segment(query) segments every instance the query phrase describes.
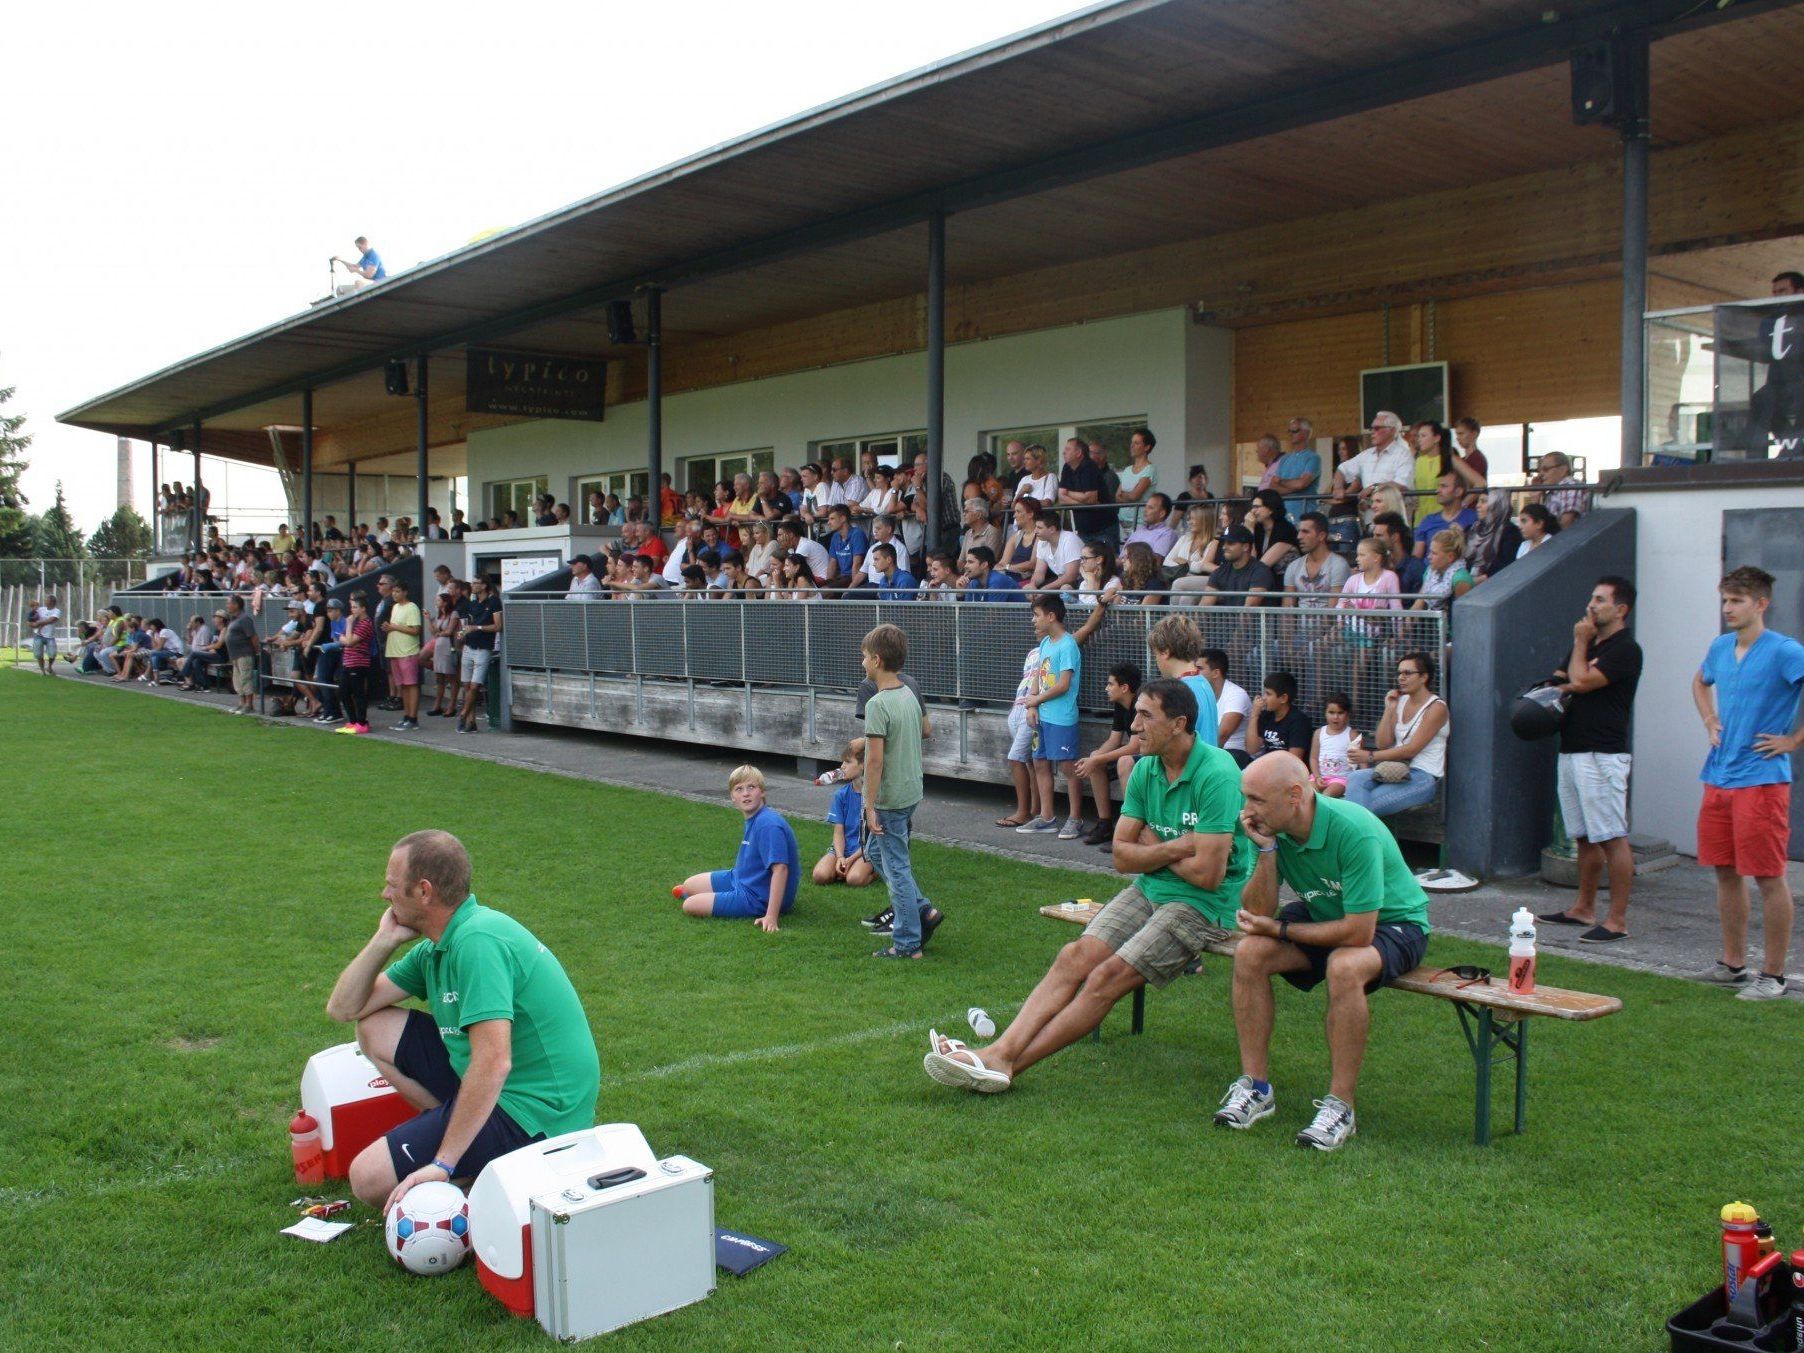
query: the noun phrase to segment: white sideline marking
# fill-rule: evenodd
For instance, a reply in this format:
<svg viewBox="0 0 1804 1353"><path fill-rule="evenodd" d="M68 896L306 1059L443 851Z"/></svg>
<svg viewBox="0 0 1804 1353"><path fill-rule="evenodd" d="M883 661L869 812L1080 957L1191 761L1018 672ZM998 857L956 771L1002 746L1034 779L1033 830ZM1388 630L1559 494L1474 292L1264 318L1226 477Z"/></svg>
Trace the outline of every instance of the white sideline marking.
<svg viewBox="0 0 1804 1353"><path fill-rule="evenodd" d="M880 1041L944 1024L950 1026L963 1016L951 1015L929 1021L897 1021L811 1041L701 1055L604 1079L604 1085L668 1079L703 1070L812 1055L826 1050ZM0 1188L0 1208L97 1198L164 1188L195 1180L222 1176L256 1168L269 1153L258 1153L178 1164L134 1179L124 1178L78 1186L58 1185L41 1188Z"/></svg>

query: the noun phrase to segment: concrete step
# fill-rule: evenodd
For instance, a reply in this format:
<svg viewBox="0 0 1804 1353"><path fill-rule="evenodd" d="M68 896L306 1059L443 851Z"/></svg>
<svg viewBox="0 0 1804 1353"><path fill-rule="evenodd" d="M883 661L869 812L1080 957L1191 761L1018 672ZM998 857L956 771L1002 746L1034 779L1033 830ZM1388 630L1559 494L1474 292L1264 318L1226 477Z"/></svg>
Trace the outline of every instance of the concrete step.
<svg viewBox="0 0 1804 1353"><path fill-rule="evenodd" d="M1632 833L1629 839L1635 862L1635 875L1649 874L1672 868L1680 863L1682 857L1677 854L1669 841L1638 833ZM1543 851L1540 874L1543 881L1550 885L1577 889L1579 881L1576 856L1561 855L1549 849ZM1600 882L1600 889L1607 892L1609 883L1607 872Z"/></svg>

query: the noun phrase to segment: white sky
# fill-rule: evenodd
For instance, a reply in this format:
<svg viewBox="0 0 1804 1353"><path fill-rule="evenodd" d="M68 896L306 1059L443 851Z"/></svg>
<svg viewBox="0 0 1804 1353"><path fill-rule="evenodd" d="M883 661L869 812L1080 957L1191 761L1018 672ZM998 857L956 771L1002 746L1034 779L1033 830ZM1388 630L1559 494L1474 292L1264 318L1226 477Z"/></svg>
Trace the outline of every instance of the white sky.
<svg viewBox="0 0 1804 1353"><path fill-rule="evenodd" d="M391 271L446 253L482 231L521 222L769 122L1073 10L1072 0L913 0L906 6L869 7L816 0L768 0L755 6L678 0L648 7L546 0L529 6L477 6L455 1L328 7L202 3L145 7L30 4L9 11L6 26L7 125L0 162L0 386L18 387L7 413L25 413L34 442L24 486L35 510L48 505L60 478L78 527L89 533L115 506L114 439L55 424L54 413L300 309L325 291L327 257L367 233ZM277 507L273 475L234 471L215 506ZM148 503L148 455L138 446L135 497L141 512ZM184 456L162 475L189 481Z"/></svg>

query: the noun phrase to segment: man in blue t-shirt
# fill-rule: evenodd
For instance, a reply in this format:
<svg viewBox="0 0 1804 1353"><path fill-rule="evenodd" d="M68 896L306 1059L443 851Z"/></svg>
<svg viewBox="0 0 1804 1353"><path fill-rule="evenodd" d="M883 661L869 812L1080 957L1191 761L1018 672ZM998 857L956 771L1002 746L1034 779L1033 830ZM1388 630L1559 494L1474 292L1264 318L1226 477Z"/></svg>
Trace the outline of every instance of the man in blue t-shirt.
<svg viewBox="0 0 1804 1353"><path fill-rule="evenodd" d="M879 601L916 600L919 584L912 574L897 567L895 546L886 542L880 542L871 548L872 567L870 571L871 583L876 585Z"/></svg>
<svg viewBox="0 0 1804 1353"><path fill-rule="evenodd" d="M672 889L686 915L753 919L766 933L779 930L778 918L793 906L799 879L799 847L793 830L782 816L766 804L764 776L755 766L741 765L729 775L729 797L745 818L745 826L736 860L731 868L695 874Z"/></svg>
<svg viewBox="0 0 1804 1353"><path fill-rule="evenodd" d="M1035 689L1025 699L1026 717L1034 730L1033 765L1040 815L1014 829L1023 834L1056 832L1061 840L1078 839L1083 833L1082 796L1083 778L1075 773L1078 738L1078 690L1081 678L1081 656L1077 640L1065 630L1065 605L1057 593L1036 594L1032 602L1032 625L1039 642L1039 671ZM1054 766L1066 776L1070 813L1062 822L1055 814Z"/></svg>
<svg viewBox="0 0 1804 1353"><path fill-rule="evenodd" d="M828 518L832 531L824 543L828 553L836 565L837 577L849 582L862 567L869 547L868 537L863 529L852 525L849 508L838 503L828 509Z"/></svg>
<svg viewBox="0 0 1804 1353"><path fill-rule="evenodd" d="M963 579L965 600L995 602L1018 601L1027 599L1019 581L1011 575L995 567L996 559L994 552L987 546L973 546L965 554Z"/></svg>
<svg viewBox="0 0 1804 1353"><path fill-rule="evenodd" d="M1436 493L1437 510L1424 517L1414 530L1414 555L1419 558L1425 558L1428 547L1437 533L1448 528L1455 528L1468 535L1477 522L1477 513L1464 505L1466 490L1460 476L1451 470L1439 476Z"/></svg>
<svg viewBox="0 0 1804 1353"><path fill-rule="evenodd" d="M1759 568L1744 566L1729 573L1719 585L1723 620L1728 632L1714 639L1693 682L1693 697L1711 745L1700 777L1705 785L1697 828L1699 864L1715 867L1723 945L1721 959L1697 977L1715 984L1740 987L1740 1000L1776 999L1784 995L1793 906L1787 875L1790 835L1791 756L1804 746L1804 728L1799 727L1799 699L1804 690L1804 644L1765 627L1774 577ZM1755 877L1762 897L1765 962L1757 975L1748 972L1745 962L1749 901L1744 878Z"/></svg>
<svg viewBox="0 0 1804 1353"><path fill-rule="evenodd" d="M360 256L355 264L336 256L332 257L333 266L343 266L350 274L350 278L336 287L337 294L343 295L388 278L381 256L370 246L367 237L359 236L354 242Z"/></svg>

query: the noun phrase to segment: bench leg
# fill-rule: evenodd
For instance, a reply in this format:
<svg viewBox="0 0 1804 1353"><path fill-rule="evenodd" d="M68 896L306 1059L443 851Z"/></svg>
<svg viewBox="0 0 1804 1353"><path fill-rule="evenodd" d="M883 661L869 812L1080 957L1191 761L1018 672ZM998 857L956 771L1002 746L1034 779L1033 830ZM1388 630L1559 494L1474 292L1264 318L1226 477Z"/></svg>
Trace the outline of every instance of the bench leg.
<svg viewBox="0 0 1804 1353"><path fill-rule="evenodd" d="M1476 1077L1474 1119L1474 1140L1478 1146L1489 1146L1491 1139L1491 1106L1492 1068L1498 1062L1515 1061L1515 1098L1514 1129L1518 1134L1526 1128L1527 1083L1527 1020L1499 1025L1491 1007L1455 1002L1455 1008L1474 1060ZM1501 1058L1497 1053L1499 1047L1505 1051Z"/></svg>
<svg viewBox="0 0 1804 1353"><path fill-rule="evenodd" d="M1144 1027L1145 989L1143 985L1135 988L1132 998L1131 1017L1131 1034L1136 1035L1142 1034Z"/></svg>

